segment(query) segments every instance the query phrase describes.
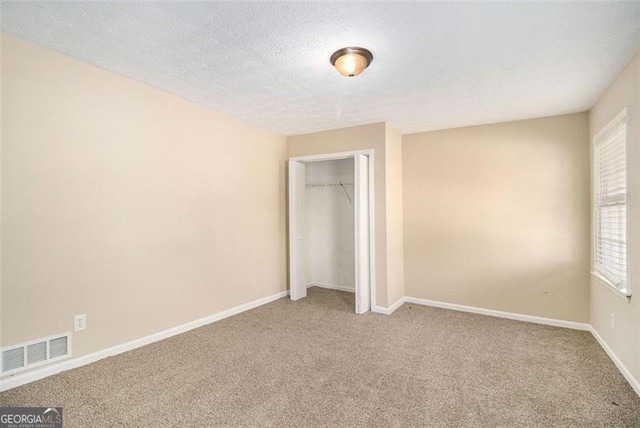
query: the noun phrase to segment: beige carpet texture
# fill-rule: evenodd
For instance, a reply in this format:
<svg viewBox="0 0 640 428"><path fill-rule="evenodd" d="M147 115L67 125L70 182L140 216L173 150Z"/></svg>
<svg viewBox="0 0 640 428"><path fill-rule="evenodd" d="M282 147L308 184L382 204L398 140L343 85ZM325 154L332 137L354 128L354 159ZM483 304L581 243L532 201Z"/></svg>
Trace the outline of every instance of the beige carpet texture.
<svg viewBox="0 0 640 428"><path fill-rule="evenodd" d="M288 297L250 311L135 350L1 393L1 406L64 406L64 427L524 427L640 427L640 400L590 333L410 304L405 304L390 316L376 314L354 315L354 294L312 287L307 298L293 303Z"/></svg>

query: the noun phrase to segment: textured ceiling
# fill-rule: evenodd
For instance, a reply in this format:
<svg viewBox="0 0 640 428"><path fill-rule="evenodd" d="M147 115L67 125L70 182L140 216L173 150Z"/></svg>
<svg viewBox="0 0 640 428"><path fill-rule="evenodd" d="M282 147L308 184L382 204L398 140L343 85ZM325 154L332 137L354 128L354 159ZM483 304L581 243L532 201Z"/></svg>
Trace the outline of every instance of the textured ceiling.
<svg viewBox="0 0 640 428"><path fill-rule="evenodd" d="M640 2L572 3L561 2L473 3L388 3L164 2L38 2L18 3L2 1L2 31L172 93L271 130L289 135L382 121L405 133L506 121L583 111L590 108L640 46ZM344 78L328 64L332 51L348 45L361 45L373 51L375 58L370 68L357 78Z"/></svg>

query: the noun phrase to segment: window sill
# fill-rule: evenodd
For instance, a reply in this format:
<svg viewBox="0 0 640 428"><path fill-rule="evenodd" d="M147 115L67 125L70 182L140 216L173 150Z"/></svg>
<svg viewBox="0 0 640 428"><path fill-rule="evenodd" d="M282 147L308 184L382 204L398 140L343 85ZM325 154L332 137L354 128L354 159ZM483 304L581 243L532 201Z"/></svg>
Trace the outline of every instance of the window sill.
<svg viewBox="0 0 640 428"><path fill-rule="evenodd" d="M626 301L626 302L630 302L632 296L621 292L612 284L605 278L600 274L598 272L592 271L591 274L597 281L597 282L620 298Z"/></svg>

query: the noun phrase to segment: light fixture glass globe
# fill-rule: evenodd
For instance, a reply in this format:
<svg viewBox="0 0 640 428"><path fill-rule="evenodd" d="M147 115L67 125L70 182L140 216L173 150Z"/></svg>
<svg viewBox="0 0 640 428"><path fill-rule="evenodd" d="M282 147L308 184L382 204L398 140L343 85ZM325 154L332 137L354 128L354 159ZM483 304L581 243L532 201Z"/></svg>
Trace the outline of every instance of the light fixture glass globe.
<svg viewBox="0 0 640 428"><path fill-rule="evenodd" d="M347 54L340 57L336 60L335 66L339 73L345 76L349 77L353 77L359 75L367 67L368 63L367 59L363 56L358 54Z"/></svg>
<svg viewBox="0 0 640 428"><path fill-rule="evenodd" d="M358 75L368 67L373 58L372 53L367 49L359 47L345 47L333 53L330 59L331 64L335 66L339 73L347 77L353 77Z"/></svg>

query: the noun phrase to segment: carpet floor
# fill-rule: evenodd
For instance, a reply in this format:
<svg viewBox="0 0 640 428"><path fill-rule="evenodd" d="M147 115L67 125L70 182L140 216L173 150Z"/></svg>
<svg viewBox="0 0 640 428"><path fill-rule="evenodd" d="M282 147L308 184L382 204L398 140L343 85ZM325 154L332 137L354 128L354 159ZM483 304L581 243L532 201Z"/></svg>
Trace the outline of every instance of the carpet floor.
<svg viewBox="0 0 640 428"><path fill-rule="evenodd" d="M135 350L0 393L0 406L64 406L64 427L211 427L215 426L306 427L552 427L559 426L584 427L640 426L640 400L590 333L409 304L405 304L390 316L369 313L359 316L354 314L354 294L312 287L307 298L296 302L285 298L250 311Z"/></svg>

